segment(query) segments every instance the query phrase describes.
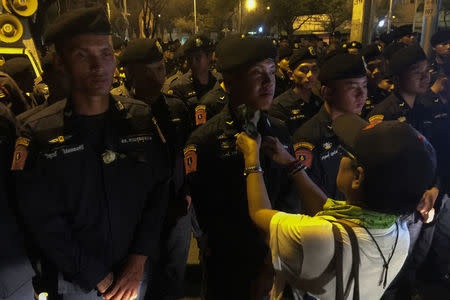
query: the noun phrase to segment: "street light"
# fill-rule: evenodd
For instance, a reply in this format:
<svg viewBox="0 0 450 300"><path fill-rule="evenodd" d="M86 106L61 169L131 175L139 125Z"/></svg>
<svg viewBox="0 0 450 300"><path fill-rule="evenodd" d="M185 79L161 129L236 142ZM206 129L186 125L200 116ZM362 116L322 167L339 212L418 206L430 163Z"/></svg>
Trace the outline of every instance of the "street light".
<svg viewBox="0 0 450 300"><path fill-rule="evenodd" d="M256 8L256 4L255 0L247 0L246 5L248 11L254 10Z"/></svg>

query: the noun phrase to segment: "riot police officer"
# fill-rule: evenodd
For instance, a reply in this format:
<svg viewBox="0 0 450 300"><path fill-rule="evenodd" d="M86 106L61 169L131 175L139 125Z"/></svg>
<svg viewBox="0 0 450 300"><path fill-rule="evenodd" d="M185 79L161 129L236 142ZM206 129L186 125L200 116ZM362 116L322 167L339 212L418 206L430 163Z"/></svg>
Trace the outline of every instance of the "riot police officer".
<svg viewBox="0 0 450 300"><path fill-rule="evenodd" d="M325 192L328 197L335 199L344 200L342 193L338 191L336 184L336 179L341 158L338 148L341 143L334 132L331 123L334 118L346 112L359 114L364 106L367 96L367 79L362 57L358 55L343 53L331 53L325 58L320 70L319 79L322 85L321 89L321 93L324 100L324 104L318 113L314 116L295 132L293 138L294 148L297 159L299 159L309 168L308 173L312 180Z"/></svg>
<svg viewBox="0 0 450 300"><path fill-rule="evenodd" d="M362 55L366 64L366 68L368 80L368 97L365 105L363 108L361 115L364 119L374 107L388 96L393 88L393 84L391 79L387 76L385 71L386 67L386 63L383 57L379 46L375 44L372 44L363 49Z"/></svg>
<svg viewBox="0 0 450 300"><path fill-rule="evenodd" d="M249 131L258 132L263 136L277 137L286 147L292 151L289 134L286 128L276 119L267 116L265 112L271 104L275 87L275 49L271 41L264 39L231 37L223 40L217 46L218 69L223 75L225 86L230 95L229 102L220 113L192 133L184 150L186 174L192 199L200 226L204 233L201 244L202 262L206 269L206 292L205 299L250 299L250 295L258 295L262 298L270 289L272 275L269 254L262 238L250 220L248 214L245 187L245 176L243 172L243 156L236 151L236 134L242 131L244 127ZM266 156L262 155L266 181L273 206L285 211L299 212L299 201L283 167L275 163ZM233 211L233 216L231 220L223 211Z"/></svg>
<svg viewBox="0 0 450 300"><path fill-rule="evenodd" d="M148 281L146 269L149 264L157 261L161 228L167 206L167 190L170 174L167 149L150 117L149 107L145 103L135 100L111 96L109 92L112 84L115 62L110 37L111 26L103 9L94 7L74 10L60 16L45 33L46 43L55 43L58 62L71 77L71 92L69 98L51 105L27 119L19 131L21 136L17 139L12 167L16 176L18 204L37 254L55 270L55 274L40 274L54 279L53 289L48 291L53 297L57 294L64 299L97 299L103 298L142 299Z"/></svg>
<svg viewBox="0 0 450 300"><path fill-rule="evenodd" d="M313 47L302 48L295 52L289 59L290 78L293 82L293 88L289 89L279 96L275 98L273 103L269 111L270 115L284 122L292 135L303 124L318 112L322 104L322 100L312 92L313 87L317 84L318 80L319 69L317 60L317 56Z"/></svg>
<svg viewBox="0 0 450 300"><path fill-rule="evenodd" d="M206 36L202 34L196 34L189 38L182 47L183 55L187 58L190 70L171 83L169 93L173 93L173 95L182 100L187 106L192 122L195 127L203 124L207 121L204 117L205 111L204 106L199 104L201 97L214 87L217 81L219 75L210 71L210 66L212 58L213 45L210 39Z"/></svg>
<svg viewBox="0 0 450 300"><path fill-rule="evenodd" d="M155 118L164 137L170 149L170 158L174 174L176 192L172 196L170 200L168 214L162 236L160 265L156 266L154 283L148 292L151 299L175 299L182 296L182 291L185 268L189 249L191 228L190 223L190 215L186 215L186 208L185 195L182 189L184 176L183 159L182 150L190 132L190 124L188 120L187 110L183 102L172 95L161 94L161 90L165 80L165 67L162 49L159 41L152 39L137 39L129 42L123 53L119 57L119 65L125 68L130 85L132 97L143 101L150 105L152 114ZM183 216L180 215L183 210Z"/></svg>

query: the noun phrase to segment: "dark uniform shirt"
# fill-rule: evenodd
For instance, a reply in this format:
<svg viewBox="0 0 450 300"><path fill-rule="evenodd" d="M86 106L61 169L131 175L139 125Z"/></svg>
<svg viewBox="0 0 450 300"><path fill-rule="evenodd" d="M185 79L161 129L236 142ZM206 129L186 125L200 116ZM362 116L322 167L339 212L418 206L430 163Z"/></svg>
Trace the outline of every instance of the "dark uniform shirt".
<svg viewBox="0 0 450 300"><path fill-rule="evenodd" d="M3 241L0 251L0 298L7 298L19 289L33 277L34 273L25 250L23 228L19 228L19 223L17 217L17 209L11 188L13 185L10 181L9 171L11 162L12 153L14 148L15 133L14 116L5 105L0 104L0 216L1 220L0 225L0 235Z"/></svg>
<svg viewBox="0 0 450 300"><path fill-rule="evenodd" d="M368 116L368 120L372 123L381 121L396 120L409 123L417 130L423 134L427 139L431 141L431 131L432 117L430 109L425 106L423 97L417 97L413 107L411 109L398 92L394 92L374 108Z"/></svg>
<svg viewBox="0 0 450 300"><path fill-rule="evenodd" d="M342 144L332 129L332 122L331 117L323 105L318 113L314 116L295 132L293 136L294 147L296 158L301 160L308 168L308 174L311 178L322 190L330 198L340 200L345 200L343 194L337 189L336 180L339 168L340 161L342 157L337 147Z"/></svg>
<svg viewBox="0 0 450 300"><path fill-rule="evenodd" d="M193 126L198 126L203 124L206 122L205 115L206 111L204 105L201 105L200 100L204 95L214 87L217 81L216 75L211 72L209 74L209 80L207 85L203 85L193 78L192 71L190 70L185 74L180 77L171 83L170 87L172 92L174 96L182 100L185 104L188 110Z"/></svg>
<svg viewBox="0 0 450 300"><path fill-rule="evenodd" d="M269 111L269 114L274 117L277 118L285 123L289 130L292 136L296 130L319 111L322 104L321 98L311 93L311 96L308 102L303 101L294 91L293 89L290 89L274 99L273 103Z"/></svg>
<svg viewBox="0 0 450 300"><path fill-rule="evenodd" d="M246 192L246 180L243 174L244 168L244 158L236 149L236 134L242 131L239 120L227 105L220 113L192 133L184 150L187 179L200 227L207 237L210 256L218 265L216 270L229 280L233 277L241 286L240 280L246 282L255 276L258 269L263 263L268 250L254 223L249 219ZM299 213L299 200L288 178L284 167L275 163L266 156L262 154L261 162L268 194L274 208L294 213ZM292 148L288 131L277 119L269 118L264 113L258 123L258 130L262 136L276 136L286 148L292 152ZM238 266L245 266L237 270Z"/></svg>
<svg viewBox="0 0 450 300"><path fill-rule="evenodd" d="M150 261L156 259L159 246L158 242L162 223L167 206L167 183L170 173L167 148L161 141L152 123L148 106L140 101L117 97L111 99L109 110L103 115L88 117L76 115L72 110L71 101L64 100L56 103L29 118L20 130L22 137L17 140L13 166L16 174L18 201L27 226L43 255L50 260L63 275L65 280L71 281L85 290L92 290L109 272L117 270L129 254L141 254L149 256ZM88 132L82 130L95 125L100 127Z"/></svg>
<svg viewBox="0 0 450 300"><path fill-rule="evenodd" d="M213 89L204 95L200 100L201 104L206 106L206 120L208 120L220 113L225 106L228 102L228 95L221 86L220 82L217 81Z"/></svg>
<svg viewBox="0 0 450 300"><path fill-rule="evenodd" d="M390 95L390 92L380 88L378 86L374 88L368 88L368 96L365 104L362 109L361 116L362 118L366 118L375 107L377 105L380 103Z"/></svg>

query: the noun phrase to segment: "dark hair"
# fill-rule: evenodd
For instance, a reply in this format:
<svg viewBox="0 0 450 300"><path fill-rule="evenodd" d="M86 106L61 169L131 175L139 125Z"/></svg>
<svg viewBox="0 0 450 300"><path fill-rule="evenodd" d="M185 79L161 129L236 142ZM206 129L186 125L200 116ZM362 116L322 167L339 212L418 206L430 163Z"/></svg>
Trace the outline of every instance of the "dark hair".
<svg viewBox="0 0 450 300"><path fill-rule="evenodd" d="M435 179L428 182L423 182L422 189L410 188L405 184L395 185L400 175L402 181L409 181L408 178L417 176L417 173L420 172L422 178L435 178L435 172L436 168L435 161L428 159L419 160L411 162L409 157L405 155L400 158L400 162L398 160L392 165L403 165L404 169L398 172L394 172L390 169L383 172L383 170L369 170L363 166L364 172L364 180L363 185L364 191L365 203L369 209L383 213L402 215L406 215L414 212L425 191L433 186ZM386 188L380 188L380 176L384 185ZM388 188L388 186L392 186L395 188ZM410 181L415 183L415 180Z"/></svg>

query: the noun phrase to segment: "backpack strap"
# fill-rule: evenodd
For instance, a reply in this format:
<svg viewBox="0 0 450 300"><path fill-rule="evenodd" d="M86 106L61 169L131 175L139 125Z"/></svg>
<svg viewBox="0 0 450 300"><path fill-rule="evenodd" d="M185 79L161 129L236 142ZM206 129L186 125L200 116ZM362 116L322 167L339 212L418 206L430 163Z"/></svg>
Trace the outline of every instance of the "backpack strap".
<svg viewBox="0 0 450 300"><path fill-rule="evenodd" d="M360 262L359 247L357 238L355 233L350 225L346 222L342 220L336 221L327 220L332 223L332 227L333 232L335 241L335 254L336 258L335 262L336 266L336 300L343 300L347 298L350 291L350 286L353 279L354 283L353 300L359 300L359 266ZM337 223L341 224L348 234L351 245L352 253L352 265L351 270L344 294L343 273L343 242L342 235L338 227L333 223Z"/></svg>

